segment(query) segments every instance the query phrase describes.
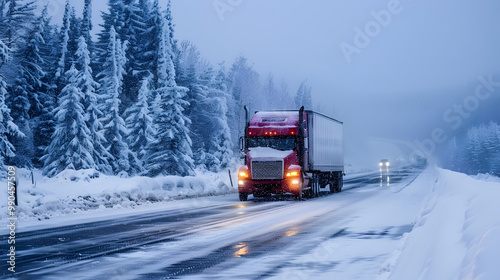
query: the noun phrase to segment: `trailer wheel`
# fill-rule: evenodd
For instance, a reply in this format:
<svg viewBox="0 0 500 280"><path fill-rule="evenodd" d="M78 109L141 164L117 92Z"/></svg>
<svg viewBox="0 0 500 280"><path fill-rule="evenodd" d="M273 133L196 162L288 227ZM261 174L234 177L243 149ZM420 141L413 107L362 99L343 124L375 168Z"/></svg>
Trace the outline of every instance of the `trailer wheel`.
<svg viewBox="0 0 500 280"><path fill-rule="evenodd" d="M343 185L343 177L341 172L337 172L333 177L333 178L330 183L330 192L332 193L336 193L341 192Z"/></svg>
<svg viewBox="0 0 500 280"><path fill-rule="evenodd" d="M338 188L338 192L341 192L343 187L343 173L341 172L339 172L339 181Z"/></svg>
<svg viewBox="0 0 500 280"><path fill-rule="evenodd" d="M248 193L241 193L240 191L239 196L239 200L242 201L247 201L248 199Z"/></svg>

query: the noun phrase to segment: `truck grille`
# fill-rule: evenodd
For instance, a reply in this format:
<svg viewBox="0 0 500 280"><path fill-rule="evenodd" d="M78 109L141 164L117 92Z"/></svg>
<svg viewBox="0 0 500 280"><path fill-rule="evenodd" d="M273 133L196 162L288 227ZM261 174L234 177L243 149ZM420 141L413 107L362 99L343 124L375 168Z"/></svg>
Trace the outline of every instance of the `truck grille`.
<svg viewBox="0 0 500 280"><path fill-rule="evenodd" d="M283 161L252 161L252 179L257 180L270 180L283 179Z"/></svg>

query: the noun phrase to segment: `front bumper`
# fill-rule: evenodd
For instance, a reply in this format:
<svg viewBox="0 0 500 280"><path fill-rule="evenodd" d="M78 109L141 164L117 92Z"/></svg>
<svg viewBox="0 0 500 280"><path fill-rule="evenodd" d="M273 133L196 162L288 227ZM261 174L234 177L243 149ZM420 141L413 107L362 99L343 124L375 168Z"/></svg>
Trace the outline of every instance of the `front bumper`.
<svg viewBox="0 0 500 280"><path fill-rule="evenodd" d="M298 176L293 178L288 178L280 180L250 180L252 179L244 180L240 180L238 187L239 193L256 194L279 194L290 193L294 195L299 195L300 189L302 185Z"/></svg>

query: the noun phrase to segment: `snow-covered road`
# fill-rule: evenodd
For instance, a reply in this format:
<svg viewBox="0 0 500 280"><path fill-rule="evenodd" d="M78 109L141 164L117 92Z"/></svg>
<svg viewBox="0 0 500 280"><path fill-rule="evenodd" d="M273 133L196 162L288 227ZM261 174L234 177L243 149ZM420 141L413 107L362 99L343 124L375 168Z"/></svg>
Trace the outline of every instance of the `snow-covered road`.
<svg viewBox="0 0 500 280"><path fill-rule="evenodd" d="M397 246L404 233L411 231L418 206L405 205L403 213L392 213L399 205L397 201L387 204L387 198L398 193L414 180L421 170L401 170L392 174L389 187L384 179L382 187L378 173L370 173L347 178L342 193L297 202L290 198L252 199L247 202L238 202L235 195L209 197L181 200L160 210L147 210L140 214L115 216L85 223L74 222L65 226L22 232L17 235L17 269L19 278L54 279L97 279L167 279L172 278L201 279L262 279L266 278L287 279L308 279L325 276L336 271L345 277L358 276L370 278L380 274L380 268L388 259ZM394 215L386 219L379 215Z"/></svg>

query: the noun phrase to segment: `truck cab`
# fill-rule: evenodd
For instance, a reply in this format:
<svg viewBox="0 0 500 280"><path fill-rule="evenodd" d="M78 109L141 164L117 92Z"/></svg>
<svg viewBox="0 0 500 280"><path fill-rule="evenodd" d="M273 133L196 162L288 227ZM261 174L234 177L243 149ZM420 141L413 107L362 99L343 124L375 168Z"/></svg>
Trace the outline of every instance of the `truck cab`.
<svg viewBox="0 0 500 280"><path fill-rule="evenodd" d="M304 193L312 195L319 193L320 187L326 187L329 183L332 192L338 192L341 188L341 175L343 168L341 122L329 118L311 111L305 111L302 107L300 110L276 111L266 111L256 112L247 123L241 149L244 154L245 164L238 170L238 185L239 197L241 201L246 201L250 193L255 197L267 196L273 194L291 194L300 199ZM310 142L310 128L313 128L313 124L317 124L317 129L327 129L327 132L315 132L316 138L312 137L314 141ZM335 166L332 165L332 158L335 158ZM331 139L333 130L335 139ZM317 154L311 154L310 149ZM342 157L339 162L338 157Z"/></svg>
<svg viewBox="0 0 500 280"><path fill-rule="evenodd" d="M252 194L257 197L273 194L290 193L298 196L303 190L303 184L302 169L299 163L298 144L297 137L299 133L299 116L297 111L270 111L266 112L257 112L251 119L247 127L244 139L245 166L241 167L238 173L238 186L241 200L246 200L248 194Z"/></svg>

